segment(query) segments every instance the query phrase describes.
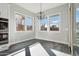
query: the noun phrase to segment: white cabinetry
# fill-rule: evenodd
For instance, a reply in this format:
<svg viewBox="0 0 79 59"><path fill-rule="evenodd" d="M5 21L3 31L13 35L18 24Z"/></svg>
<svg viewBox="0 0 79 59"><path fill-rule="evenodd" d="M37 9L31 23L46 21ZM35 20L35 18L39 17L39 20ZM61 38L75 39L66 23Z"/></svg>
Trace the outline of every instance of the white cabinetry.
<svg viewBox="0 0 79 59"><path fill-rule="evenodd" d="M9 11L8 12L9 8L8 6L10 6L8 4L0 3L0 17L3 18L8 18L8 13Z"/></svg>
<svg viewBox="0 0 79 59"><path fill-rule="evenodd" d="M9 4L5 3L0 3L0 21L1 23L1 18L6 19L10 20L9 19ZM8 49L9 45L8 43L4 44L1 44L0 47L0 51L2 51ZM0 41L1 43L3 42L1 41ZM1 34L1 30L0 32ZM8 40L9 42L9 39Z"/></svg>

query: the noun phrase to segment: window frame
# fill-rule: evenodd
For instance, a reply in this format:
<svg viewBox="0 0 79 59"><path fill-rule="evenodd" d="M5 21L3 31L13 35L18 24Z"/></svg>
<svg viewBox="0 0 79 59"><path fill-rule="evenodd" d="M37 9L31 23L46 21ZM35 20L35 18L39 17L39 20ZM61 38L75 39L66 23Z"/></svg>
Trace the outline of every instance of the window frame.
<svg viewBox="0 0 79 59"><path fill-rule="evenodd" d="M49 32L60 32L61 30L61 22L62 18L61 17L61 13L55 13L48 15L49 17ZM50 17L53 16L57 16L55 15L59 15L60 19L59 21L60 21L58 25L59 25L59 30L57 31L51 31L50 28L50 23L51 25L50 21Z"/></svg>
<svg viewBox="0 0 79 59"><path fill-rule="evenodd" d="M48 21L47 28L47 30L45 31L46 30L41 30L41 26L40 19L38 19L39 25L39 31L41 32L48 32L49 20L47 15L46 17Z"/></svg>
<svg viewBox="0 0 79 59"><path fill-rule="evenodd" d="M14 24L15 28L15 32L33 32L34 30L34 17L30 16L27 15L20 12L14 12L14 22L15 26ZM32 20L32 31L30 31L26 29L24 30L26 31L17 31L16 28L16 14L18 14L23 15L26 19L26 17L30 17ZM24 23L25 25L25 22ZM27 26L26 27L27 29Z"/></svg>
<svg viewBox="0 0 79 59"><path fill-rule="evenodd" d="M75 16L74 14L74 18L73 22L74 20L74 24L75 34L74 32L75 36L77 32L78 32L76 22L77 24L76 13L77 9L79 9L79 5L75 5L74 12Z"/></svg>
<svg viewBox="0 0 79 59"><path fill-rule="evenodd" d="M26 29L27 32L33 32L34 30L34 18L30 16L27 16L24 18L29 17L32 19L32 31L30 31ZM26 27L27 29L27 26Z"/></svg>

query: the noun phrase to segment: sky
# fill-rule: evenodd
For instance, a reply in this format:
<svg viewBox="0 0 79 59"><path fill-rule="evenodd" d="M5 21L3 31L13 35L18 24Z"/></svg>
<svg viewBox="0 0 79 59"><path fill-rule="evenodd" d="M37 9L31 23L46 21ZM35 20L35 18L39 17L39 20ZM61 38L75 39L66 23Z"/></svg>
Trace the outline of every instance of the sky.
<svg viewBox="0 0 79 59"><path fill-rule="evenodd" d="M60 20L60 16L56 15L57 16L51 16L50 19L52 21L49 21L53 24L58 24Z"/></svg>
<svg viewBox="0 0 79 59"><path fill-rule="evenodd" d="M51 15L50 20L52 21L49 21L53 24L58 24L60 20L60 17L58 16L54 16L52 17ZM27 17L25 21L25 25L32 25L32 19L29 17ZM39 23L44 24L48 24L48 20L49 19L45 18L39 21L41 22Z"/></svg>
<svg viewBox="0 0 79 59"><path fill-rule="evenodd" d="M58 16L51 16L50 19L51 24L58 24L60 20L60 17ZM44 24L48 24L48 20L49 19L45 18L39 21L41 22L39 23Z"/></svg>
<svg viewBox="0 0 79 59"><path fill-rule="evenodd" d="M79 22L79 8L77 9L76 10L76 22Z"/></svg>
<svg viewBox="0 0 79 59"><path fill-rule="evenodd" d="M30 17L26 17L25 21L25 25L32 25L32 19Z"/></svg>
<svg viewBox="0 0 79 59"><path fill-rule="evenodd" d="M45 18L39 21L41 22L39 23L44 24L48 24L48 20L49 19Z"/></svg>

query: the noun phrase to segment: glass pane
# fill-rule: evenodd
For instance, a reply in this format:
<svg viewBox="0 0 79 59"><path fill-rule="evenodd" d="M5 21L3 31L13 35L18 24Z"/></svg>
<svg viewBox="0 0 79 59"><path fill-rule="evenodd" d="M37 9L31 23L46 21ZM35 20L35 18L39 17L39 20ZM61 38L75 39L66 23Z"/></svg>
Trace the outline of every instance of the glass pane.
<svg viewBox="0 0 79 59"><path fill-rule="evenodd" d="M53 15L55 16L50 16L50 31L59 31L59 29L60 17L59 15Z"/></svg>
<svg viewBox="0 0 79 59"><path fill-rule="evenodd" d="M77 8L76 11L76 22L79 22L79 8Z"/></svg>
<svg viewBox="0 0 79 59"><path fill-rule="evenodd" d="M25 17L19 14L17 14L15 15L16 21L16 31L25 31L25 27L24 23Z"/></svg>
<svg viewBox="0 0 79 59"><path fill-rule="evenodd" d="M51 22L49 23L58 24L60 20L60 16L58 15L54 16L51 16L50 18Z"/></svg>
<svg viewBox="0 0 79 59"><path fill-rule="evenodd" d="M45 18L40 20L40 24L41 30L46 31L48 26L48 20L49 19Z"/></svg>
<svg viewBox="0 0 79 59"><path fill-rule="evenodd" d="M27 30L32 30L32 18L28 17L26 17L25 21L25 25Z"/></svg>
<svg viewBox="0 0 79 59"><path fill-rule="evenodd" d="M76 20L75 29L75 40L73 41L74 45L73 47L74 53L74 55L79 55L79 8L76 9L76 13L75 16L76 16L75 20L76 18L75 22Z"/></svg>

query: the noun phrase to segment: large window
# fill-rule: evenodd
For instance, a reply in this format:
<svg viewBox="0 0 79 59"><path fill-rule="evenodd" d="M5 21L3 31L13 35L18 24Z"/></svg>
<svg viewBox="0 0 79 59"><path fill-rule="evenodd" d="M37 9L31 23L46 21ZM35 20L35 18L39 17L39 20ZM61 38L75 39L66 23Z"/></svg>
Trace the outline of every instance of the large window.
<svg viewBox="0 0 79 59"><path fill-rule="evenodd" d="M16 19L16 31L25 31L25 27L24 23L25 17L23 15L17 14L15 15Z"/></svg>
<svg viewBox="0 0 79 59"><path fill-rule="evenodd" d="M76 11L76 22L79 22L79 8L77 8Z"/></svg>
<svg viewBox="0 0 79 59"><path fill-rule="evenodd" d="M48 23L48 19L46 18L42 19L40 19L40 30L43 31L47 31Z"/></svg>
<svg viewBox="0 0 79 59"><path fill-rule="evenodd" d="M28 17L26 17L25 22L25 24L26 30L31 31L32 31L32 18Z"/></svg>
<svg viewBox="0 0 79 59"><path fill-rule="evenodd" d="M27 17L26 15L26 17L20 14L16 13L16 17L15 15L16 21L16 31L32 31L32 18L31 17Z"/></svg>
<svg viewBox="0 0 79 59"><path fill-rule="evenodd" d="M79 31L79 8L76 8L76 31Z"/></svg>
<svg viewBox="0 0 79 59"><path fill-rule="evenodd" d="M50 31L59 31L59 29L60 17L59 15L54 15L49 17L50 21Z"/></svg>

